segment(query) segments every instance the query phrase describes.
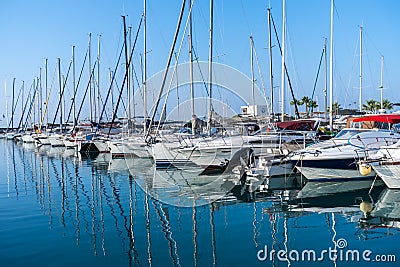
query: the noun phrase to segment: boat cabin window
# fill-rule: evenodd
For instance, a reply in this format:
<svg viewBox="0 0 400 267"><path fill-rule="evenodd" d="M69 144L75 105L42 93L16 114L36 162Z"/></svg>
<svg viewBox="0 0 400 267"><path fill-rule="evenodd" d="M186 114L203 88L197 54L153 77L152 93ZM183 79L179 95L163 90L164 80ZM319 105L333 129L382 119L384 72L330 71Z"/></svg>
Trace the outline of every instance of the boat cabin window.
<svg viewBox="0 0 400 267"><path fill-rule="evenodd" d="M351 137L356 134L363 132L365 132L365 130L359 129L343 129L334 137L338 139L347 139Z"/></svg>

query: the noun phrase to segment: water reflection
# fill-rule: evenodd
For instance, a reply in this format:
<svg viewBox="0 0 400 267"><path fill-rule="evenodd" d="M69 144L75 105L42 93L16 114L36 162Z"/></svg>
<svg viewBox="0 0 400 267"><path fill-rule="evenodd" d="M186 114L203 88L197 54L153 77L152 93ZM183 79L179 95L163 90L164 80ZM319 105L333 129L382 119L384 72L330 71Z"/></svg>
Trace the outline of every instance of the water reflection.
<svg viewBox="0 0 400 267"><path fill-rule="evenodd" d="M110 264L136 266L177 266L258 265L266 262L259 262L256 256L257 251L267 245L272 249L287 251L294 248L305 248L304 241L313 235L318 242L311 243L318 248L326 248L345 235L351 245L358 246L358 241L381 233L380 227L394 228L390 236L397 234L400 217L400 191L386 189L379 181L370 191L371 181L359 181L340 183L308 183L300 190L270 190L254 195L255 202L248 203L238 200L232 192L225 194L231 189L244 190L239 177L228 174L216 176L195 176L176 170L157 170L149 159L113 159L107 154L100 154L93 158L76 156L75 151L63 148L35 147L4 142L3 164L7 178L1 181L1 202L7 200L15 209L13 214L37 214L35 207L40 206L40 216L44 216L46 223L32 222L33 226L55 232L67 244L73 240L74 245L84 252L82 261L106 266ZM15 242L27 245L27 240L10 231L9 236ZM32 243L43 239L41 230L31 234ZM371 210L365 214L360 208L362 202L371 202ZM294 262L280 262L275 258L270 262L272 266L290 265ZM64 261L74 250L65 244ZM33 259L21 258L15 251L14 260L18 257L23 264ZM24 206L18 205L23 197L32 201ZM371 245L381 247L385 244L383 240ZM49 243L59 239L49 237ZM47 265L43 258L42 266Z"/></svg>

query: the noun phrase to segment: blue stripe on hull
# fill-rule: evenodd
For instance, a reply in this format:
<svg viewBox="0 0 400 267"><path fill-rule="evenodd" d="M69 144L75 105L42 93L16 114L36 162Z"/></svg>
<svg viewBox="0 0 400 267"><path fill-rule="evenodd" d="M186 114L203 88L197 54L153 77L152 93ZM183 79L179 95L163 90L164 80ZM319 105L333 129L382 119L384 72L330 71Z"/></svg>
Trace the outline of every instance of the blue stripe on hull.
<svg viewBox="0 0 400 267"><path fill-rule="evenodd" d="M354 158L348 158L346 159L325 159L317 160L319 159L313 160L302 160L296 161L292 160L292 164L301 167L311 167L315 168L334 169L350 169L357 170L357 165Z"/></svg>

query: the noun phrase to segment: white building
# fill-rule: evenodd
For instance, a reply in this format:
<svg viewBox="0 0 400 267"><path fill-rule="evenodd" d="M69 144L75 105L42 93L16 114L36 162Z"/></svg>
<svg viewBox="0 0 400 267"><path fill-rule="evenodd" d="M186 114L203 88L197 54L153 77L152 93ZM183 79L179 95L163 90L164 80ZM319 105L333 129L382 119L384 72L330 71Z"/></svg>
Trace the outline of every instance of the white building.
<svg viewBox="0 0 400 267"><path fill-rule="evenodd" d="M249 116L247 117L254 116L267 116L268 114L268 109L266 105L249 105L247 106L241 106L242 117L243 116Z"/></svg>

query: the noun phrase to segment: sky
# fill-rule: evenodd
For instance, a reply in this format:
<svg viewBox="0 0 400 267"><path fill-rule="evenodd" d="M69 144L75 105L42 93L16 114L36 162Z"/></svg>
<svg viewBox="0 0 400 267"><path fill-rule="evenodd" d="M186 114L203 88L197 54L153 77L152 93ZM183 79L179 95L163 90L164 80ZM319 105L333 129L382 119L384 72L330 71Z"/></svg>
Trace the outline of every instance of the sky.
<svg viewBox="0 0 400 267"><path fill-rule="evenodd" d="M88 34L91 33L91 66L95 62L97 55L97 42L100 34L100 74L99 81L103 98L110 85L109 70L115 68L123 42L123 32L122 15L126 15L127 27L131 27L132 45L143 11L143 1L131 0L81 0L59 1L47 0L31 1L17 0L0 2L0 80L8 92L0 89L1 113L6 115L6 101L9 113L11 109L12 82L15 77L15 96L24 80L25 99L35 78L41 76L44 89L44 77L45 59L48 59L48 88L53 88L50 98L49 116L53 118L57 101L58 80L56 69L57 57L61 62L61 73L66 77L71 58L71 47L75 46L76 75L77 79L88 47ZM400 83L399 52L400 4L399 0L335 0L334 24L333 99L346 108L359 108L359 79L360 41L359 26L363 26L362 54L363 66L363 102L369 99L380 100L381 66L381 56L384 56L383 81L383 97L393 102L400 102L397 92ZM214 18L213 61L229 66L250 77L251 73L249 39L252 34L258 63L255 67L256 84L270 96L267 8L271 7L272 16L281 42L282 32L282 0L263 1L249 0L214 0ZM286 62L296 98L311 97L325 38L329 41L331 0L286 0L286 12L287 26L286 43L287 55ZM182 1L157 1L147 0L147 78L165 69L175 31ZM193 46L199 61L207 61L209 45L209 1L193 0ZM281 70L281 59L274 33L273 39L274 108L278 109L280 104ZM137 81L141 80L140 68L143 55L143 27L139 32L133 62L137 72ZM322 66L315 92L315 98L321 111L324 105L324 67ZM182 43L182 54L179 63L188 62L187 41L182 32L187 19L187 9L183 16L182 29L178 37L178 46ZM88 66L85 65L77 100L81 99L88 80ZM116 76L117 85L121 86L123 78L123 67L119 67ZM71 97L71 74L67 80L67 96ZM293 114L293 107L289 105L290 98L285 103L286 112ZM87 116L89 104L84 102L83 113ZM18 105L15 117L19 116L22 108ZM287 89L285 95L290 96Z"/></svg>

